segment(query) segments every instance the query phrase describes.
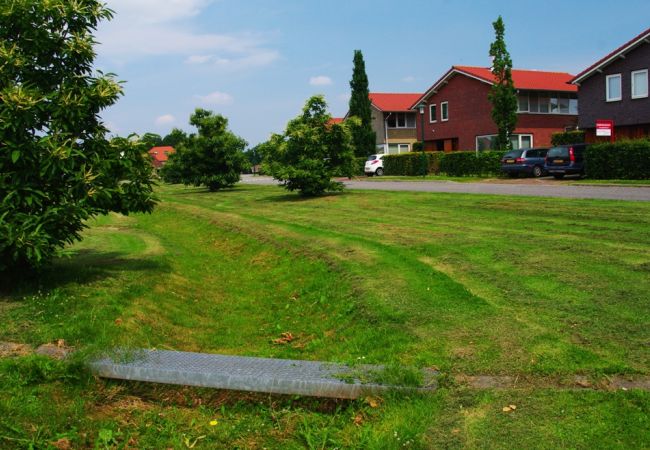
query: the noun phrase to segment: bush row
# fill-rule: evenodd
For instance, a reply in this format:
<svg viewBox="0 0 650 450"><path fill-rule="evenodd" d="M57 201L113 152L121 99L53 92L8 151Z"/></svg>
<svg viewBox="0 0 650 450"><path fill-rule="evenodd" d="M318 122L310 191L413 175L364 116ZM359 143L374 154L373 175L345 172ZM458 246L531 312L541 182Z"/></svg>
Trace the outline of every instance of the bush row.
<svg viewBox="0 0 650 450"><path fill-rule="evenodd" d="M478 153L470 151L449 153L437 152L426 152L424 161L421 152L414 152L398 155L388 155L384 157L384 175L400 175L413 176L422 175L422 166L426 164L426 174L437 174L441 173L451 176L496 175L500 173L500 161L504 151L486 151Z"/></svg>
<svg viewBox="0 0 650 450"><path fill-rule="evenodd" d="M583 143L585 142L585 132L581 130L574 130L572 131L553 133L551 139L551 145L554 146Z"/></svg>
<svg viewBox="0 0 650 450"><path fill-rule="evenodd" d="M621 141L613 143L607 143L597 144L587 147L585 157L585 173L588 178L597 179L650 179L650 140L646 139Z"/></svg>
<svg viewBox="0 0 650 450"><path fill-rule="evenodd" d="M428 174L436 174L440 173L440 162L441 158L444 154L440 152L425 152L423 157L422 152L412 152L398 155L388 155L384 156L384 175L390 175L423 176L423 167L427 167L425 171Z"/></svg>

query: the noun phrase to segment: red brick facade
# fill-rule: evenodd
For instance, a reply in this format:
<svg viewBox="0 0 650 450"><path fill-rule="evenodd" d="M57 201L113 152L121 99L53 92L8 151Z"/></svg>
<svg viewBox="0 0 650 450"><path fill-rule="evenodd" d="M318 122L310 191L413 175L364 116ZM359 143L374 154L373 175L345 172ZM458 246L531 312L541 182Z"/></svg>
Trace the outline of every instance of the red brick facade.
<svg viewBox="0 0 650 450"><path fill-rule="evenodd" d="M497 133L497 128L491 117L492 106L488 98L491 85L483 81L456 72L446 83L424 100L427 105L424 114L424 129L425 149L450 151L461 150L476 150L476 136L493 135ZM515 134L533 134L533 147L550 146L551 133L564 131L568 127L574 127L577 123L577 115L519 113ZM442 102L448 102L448 121L441 121ZM429 113L431 104L436 104L436 121L431 124ZM417 119L417 135L420 140L422 135L420 117Z"/></svg>

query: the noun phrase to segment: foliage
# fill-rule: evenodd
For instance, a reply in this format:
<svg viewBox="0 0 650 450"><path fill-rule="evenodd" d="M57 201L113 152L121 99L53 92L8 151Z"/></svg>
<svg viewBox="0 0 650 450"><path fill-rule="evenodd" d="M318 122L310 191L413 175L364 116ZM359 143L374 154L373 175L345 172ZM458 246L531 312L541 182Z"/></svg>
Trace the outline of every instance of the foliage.
<svg viewBox="0 0 650 450"><path fill-rule="evenodd" d="M361 176L365 175L365 164L367 160L367 157L356 157L355 160L353 175L357 176Z"/></svg>
<svg viewBox="0 0 650 450"><path fill-rule="evenodd" d="M354 148L355 155L360 157L367 156L376 152L376 137L372 127L372 117L371 102L369 96L369 86L368 79L365 68L365 64L361 50L355 50L353 61L354 65L352 78L350 82L351 94L349 105L348 117L356 117L361 120L358 122L353 122L349 124Z"/></svg>
<svg viewBox="0 0 650 450"><path fill-rule="evenodd" d="M227 129L228 120L222 116L198 107L190 117L190 124L198 128L198 134L189 136L184 144L179 145L175 153L171 155L167 163L161 171L161 177L167 182L173 183L180 182L187 185L206 186L211 192L231 186L239 181L240 175L247 165L247 159L243 152L247 144L244 140Z"/></svg>
<svg viewBox="0 0 650 450"><path fill-rule="evenodd" d="M638 140L623 140L613 143L604 143L592 145L587 147L585 155L585 173L588 178L599 179L650 179L650 140L646 139L640 139Z"/></svg>
<svg viewBox="0 0 650 450"><path fill-rule="evenodd" d="M440 162L440 171L450 176L487 175L495 175L500 173L501 162L504 152L500 151L485 151L481 152L459 152L445 153Z"/></svg>
<svg viewBox="0 0 650 450"><path fill-rule="evenodd" d="M145 148L136 141L120 138L110 141L106 138L107 130L101 121L99 113L116 102L123 90L112 74L94 73L92 66L95 56L93 34L101 20L111 18L112 14L101 1L87 0L81 2L17 0L3 4L0 11L0 259L0 271L9 267L38 267L52 257L56 250L79 239L86 219L113 211L124 213L152 210L155 202L150 177L151 169Z"/></svg>
<svg viewBox="0 0 650 450"><path fill-rule="evenodd" d="M351 135L348 127L350 123L358 122L358 118L352 118L342 124L330 123L331 116L326 112L327 105L322 96L313 96L305 104L302 114L289 122L284 135L275 135L266 149L266 165L270 174L277 179L290 191L298 190L301 195L308 196L320 195L327 191L338 191L344 188L343 184L332 180L336 176L351 176L354 172L354 153L351 141Z"/></svg>
<svg viewBox="0 0 650 450"><path fill-rule="evenodd" d="M162 137L158 134L149 132L147 132L140 137L140 141L144 144L147 150L153 147L160 146L162 145L163 141Z"/></svg>
<svg viewBox="0 0 650 450"><path fill-rule="evenodd" d="M384 174L389 175L422 176L422 152L410 152L397 155L385 155L383 159L384 163ZM445 154L441 152L424 152L427 162L427 174L440 174L440 161L444 158Z"/></svg>
<svg viewBox="0 0 650 450"><path fill-rule="evenodd" d="M565 145L570 144L585 143L585 132L581 130L575 130L571 131L553 133L551 139L551 145L554 146Z"/></svg>
<svg viewBox="0 0 650 450"><path fill-rule="evenodd" d="M516 126L518 104L516 92L512 78L512 60L507 50L504 37L505 33L505 26L500 15L497 20L493 23L495 34L495 41L491 44L489 53L493 60L492 70L495 80L490 92L489 97L493 107L492 112L492 117L494 122L498 128L498 134L495 143L495 148L499 148L507 150L512 150L512 145L510 138Z"/></svg>
<svg viewBox="0 0 650 450"><path fill-rule="evenodd" d="M187 134L184 131L177 128L173 128L162 140L161 144L165 146L170 146L176 148L176 147L186 143L188 138Z"/></svg>

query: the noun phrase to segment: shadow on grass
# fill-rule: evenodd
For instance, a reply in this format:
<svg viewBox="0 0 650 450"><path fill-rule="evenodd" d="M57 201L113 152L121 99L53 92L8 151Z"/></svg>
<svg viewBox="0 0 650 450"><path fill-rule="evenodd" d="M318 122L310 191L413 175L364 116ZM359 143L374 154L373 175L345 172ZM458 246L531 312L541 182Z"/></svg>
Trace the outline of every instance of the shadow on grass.
<svg viewBox="0 0 650 450"><path fill-rule="evenodd" d="M164 185L167 187L174 187L179 188L171 192L166 192L165 195L182 197L185 196L200 195L213 194L217 195L237 193L253 191L255 189L255 185L238 183L233 187L211 191L207 188L201 187L186 186L178 184L174 185Z"/></svg>
<svg viewBox="0 0 650 450"><path fill-rule="evenodd" d="M123 253L115 252L103 252L90 249L82 249L69 256L56 258L48 266L36 271L23 270L0 274L0 295L6 295L13 298L20 298L41 291L46 291L70 284L88 284L110 278L121 272L142 272L149 271L160 276L171 271L170 265L158 260L151 259L127 258Z"/></svg>

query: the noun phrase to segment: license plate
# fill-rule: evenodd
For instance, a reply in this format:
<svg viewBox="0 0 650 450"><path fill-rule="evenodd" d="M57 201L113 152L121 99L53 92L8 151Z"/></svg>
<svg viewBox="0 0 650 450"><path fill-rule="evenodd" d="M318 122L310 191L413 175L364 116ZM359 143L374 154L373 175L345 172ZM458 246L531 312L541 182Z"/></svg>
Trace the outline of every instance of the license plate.
<svg viewBox="0 0 650 450"><path fill-rule="evenodd" d="M564 163L564 160L553 160L553 163L559 164Z"/></svg>
<svg viewBox="0 0 650 450"><path fill-rule="evenodd" d="M507 158L506 163L513 163L516 161L513 159L508 159Z"/></svg>

